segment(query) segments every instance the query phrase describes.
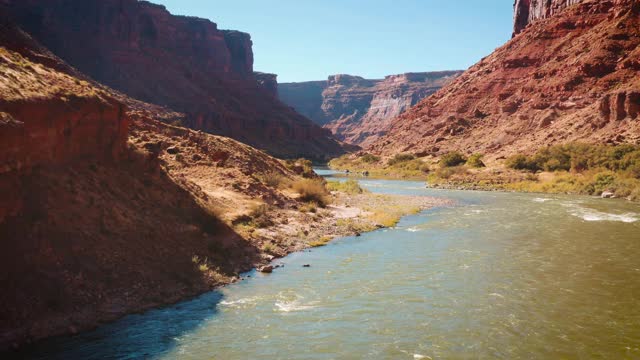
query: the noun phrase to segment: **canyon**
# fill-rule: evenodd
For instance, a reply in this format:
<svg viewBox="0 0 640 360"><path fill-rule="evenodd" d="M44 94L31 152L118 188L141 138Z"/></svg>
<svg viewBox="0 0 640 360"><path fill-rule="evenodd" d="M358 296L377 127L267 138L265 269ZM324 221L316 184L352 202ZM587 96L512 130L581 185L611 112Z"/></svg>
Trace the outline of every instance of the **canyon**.
<svg viewBox="0 0 640 360"><path fill-rule="evenodd" d="M398 116L421 100L435 92L459 75L462 71L443 71L439 72L407 73L387 76L383 79L370 80L357 76L340 74L331 76L325 81L318 81L278 84L278 93L281 100L318 124L330 130L340 140L354 145L367 146L386 133L392 119Z"/></svg>
<svg viewBox="0 0 640 360"><path fill-rule="evenodd" d="M600 1L585 0L556 12L550 17L534 15L535 20L524 29L516 23L514 30L522 30L513 39L479 62L442 89L393 120L387 135L370 145L368 150L374 153L388 155L406 152L421 155L439 155L452 150L483 153L492 161L515 153L531 153L544 146L573 141L607 144L636 143L640 142L640 122L638 118L640 103L640 3L635 0ZM537 14L539 2L531 2L528 12ZM516 11L521 10L517 5L530 4L524 1L516 4Z"/></svg>
<svg viewBox="0 0 640 360"><path fill-rule="evenodd" d="M274 95L274 76L254 73L251 35L242 32L218 29L216 24L206 19L172 15L162 6L143 1L129 0L86 1L80 0L6 0L6 6L13 19L34 38L70 65L99 82L143 102L163 106L182 114L170 122L206 132L230 137L282 157L303 156L316 159L327 158L344 152L343 146L331 136L329 131L321 128L283 104Z"/></svg>

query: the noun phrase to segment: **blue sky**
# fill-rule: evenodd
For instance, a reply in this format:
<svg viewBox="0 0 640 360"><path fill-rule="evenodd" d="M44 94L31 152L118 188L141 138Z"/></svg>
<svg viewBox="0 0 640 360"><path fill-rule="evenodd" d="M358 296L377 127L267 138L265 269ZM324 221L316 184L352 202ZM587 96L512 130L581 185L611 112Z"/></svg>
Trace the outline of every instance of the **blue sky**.
<svg viewBox="0 0 640 360"><path fill-rule="evenodd" d="M164 5L174 14L204 17L216 22L221 29L233 29L250 33L254 44L255 70L279 74L278 82L321 80L332 74L342 73L358 75L368 78L379 78L391 74L410 72L465 69L490 53L509 39L511 34L513 0L222 0L150 0Z"/></svg>

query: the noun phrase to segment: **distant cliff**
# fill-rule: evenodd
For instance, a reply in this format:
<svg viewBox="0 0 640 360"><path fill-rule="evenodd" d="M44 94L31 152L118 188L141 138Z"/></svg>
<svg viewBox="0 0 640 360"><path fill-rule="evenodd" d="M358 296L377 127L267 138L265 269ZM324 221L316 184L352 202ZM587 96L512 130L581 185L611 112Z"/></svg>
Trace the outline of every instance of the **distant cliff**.
<svg viewBox="0 0 640 360"><path fill-rule="evenodd" d="M172 15L162 6L143 1L129 0L5 0L11 13L20 26L62 59L96 80L139 100L168 107L187 114L182 124L192 128L231 137L281 156L298 156L319 157L338 154L342 151L340 144L331 138L330 134L276 99L273 81L254 75L252 44L249 34L236 31L219 30L216 24L206 19Z"/></svg>
<svg viewBox="0 0 640 360"><path fill-rule="evenodd" d="M410 73L389 76L379 80L371 80L349 75L334 75L329 77L327 81L319 81L279 84L278 90L280 99L317 123L331 130L338 139L357 145L366 145L376 139L387 131L390 120L399 115L422 99L432 94L462 72L459 71L444 71L444 72Z"/></svg>
<svg viewBox="0 0 640 360"><path fill-rule="evenodd" d="M567 7L578 3L584 0L516 0L514 4L514 28L513 32L514 36L521 32L523 29L535 20L547 18Z"/></svg>

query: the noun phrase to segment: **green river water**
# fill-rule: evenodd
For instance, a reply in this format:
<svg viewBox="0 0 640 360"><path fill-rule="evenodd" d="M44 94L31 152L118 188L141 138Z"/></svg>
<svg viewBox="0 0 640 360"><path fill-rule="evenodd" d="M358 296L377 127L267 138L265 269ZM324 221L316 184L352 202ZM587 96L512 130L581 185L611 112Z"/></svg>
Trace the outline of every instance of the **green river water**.
<svg viewBox="0 0 640 360"><path fill-rule="evenodd" d="M77 337L52 339L20 353L20 358L33 359L487 359L640 359L640 206L625 201L565 196L428 190L423 183L366 179L360 184L374 192L450 198L456 201L455 206L433 209L403 219L396 228L379 230L356 237L341 238L322 248L294 254L276 261L286 266L269 275L251 272L251 279L170 307L132 316Z"/></svg>

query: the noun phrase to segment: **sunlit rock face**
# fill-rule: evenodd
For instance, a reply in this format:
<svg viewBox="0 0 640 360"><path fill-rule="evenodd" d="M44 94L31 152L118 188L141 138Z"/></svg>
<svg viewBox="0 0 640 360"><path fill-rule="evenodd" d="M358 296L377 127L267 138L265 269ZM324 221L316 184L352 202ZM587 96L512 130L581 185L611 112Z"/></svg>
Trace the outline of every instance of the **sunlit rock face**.
<svg viewBox="0 0 640 360"><path fill-rule="evenodd" d="M514 36L521 32L523 29L535 20L547 18L569 6L579 3L584 0L516 0L514 4L514 28L513 32Z"/></svg>
<svg viewBox="0 0 640 360"><path fill-rule="evenodd" d="M390 120L399 115L424 98L432 94L460 74L460 71L445 71L441 72L407 73L373 80L345 74L332 75L325 81L318 81L295 83L284 83L279 85L279 95L282 100L317 123L332 131L337 138L348 143L365 146L386 133Z"/></svg>
<svg viewBox="0 0 640 360"><path fill-rule="evenodd" d="M340 154L343 148L329 133L276 99L274 86L276 78L254 73L252 43L250 34L231 30L220 30L215 23L206 19L171 15L164 6L136 0L108 0L96 1L74 0L6 0L6 6L14 20L37 40L68 63L100 82L139 100L163 106L187 114L182 125L207 132L231 137L283 157L303 156L315 158Z"/></svg>

